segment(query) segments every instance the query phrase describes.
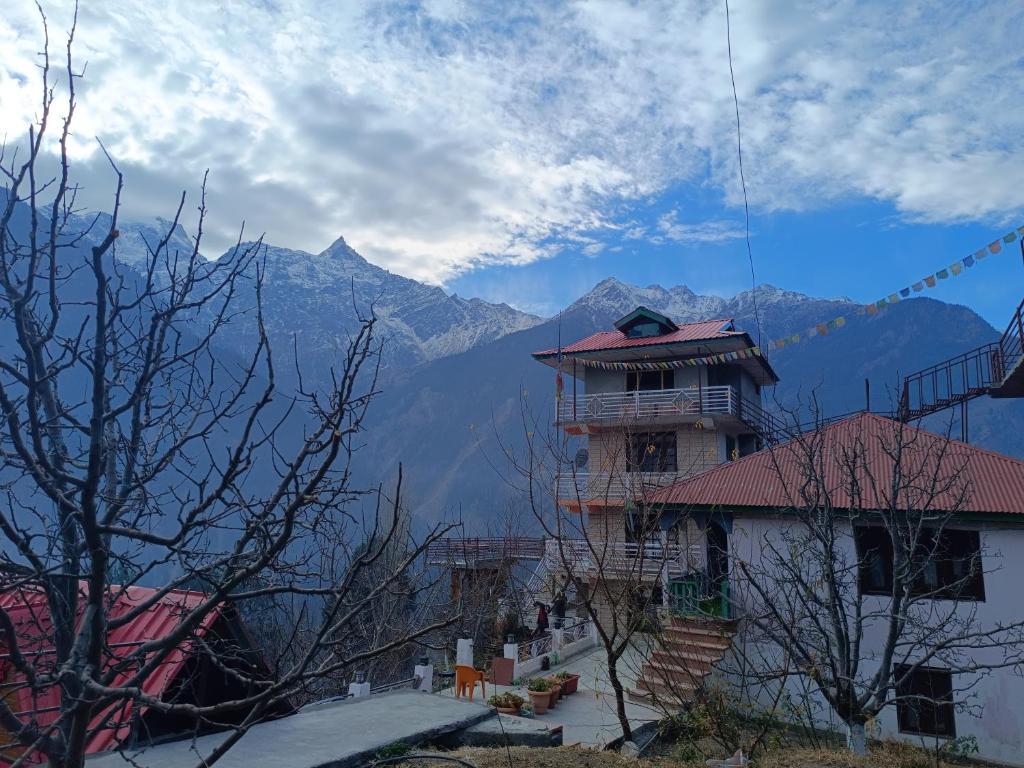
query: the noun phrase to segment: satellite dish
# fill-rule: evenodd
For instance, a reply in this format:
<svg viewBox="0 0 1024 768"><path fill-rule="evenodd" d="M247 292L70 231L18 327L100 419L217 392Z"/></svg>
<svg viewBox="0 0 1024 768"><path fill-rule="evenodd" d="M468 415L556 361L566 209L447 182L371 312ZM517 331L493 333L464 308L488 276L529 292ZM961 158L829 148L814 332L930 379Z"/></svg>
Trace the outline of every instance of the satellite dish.
<svg viewBox="0 0 1024 768"><path fill-rule="evenodd" d="M575 459L575 464L577 469L581 469L585 468L589 459L588 449L582 448L577 451Z"/></svg>

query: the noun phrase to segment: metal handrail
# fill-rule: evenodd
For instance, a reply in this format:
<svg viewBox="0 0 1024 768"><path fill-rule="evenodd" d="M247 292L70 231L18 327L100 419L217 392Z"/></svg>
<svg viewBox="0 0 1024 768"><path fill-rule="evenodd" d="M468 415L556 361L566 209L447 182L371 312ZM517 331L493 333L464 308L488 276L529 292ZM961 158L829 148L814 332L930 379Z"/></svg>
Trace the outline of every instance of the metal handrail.
<svg viewBox="0 0 1024 768"><path fill-rule="evenodd" d="M642 500L657 490L677 482L686 475L676 472L648 473L616 472L576 473L560 473L555 476L555 495L557 499L608 500Z"/></svg>
<svg viewBox="0 0 1024 768"><path fill-rule="evenodd" d="M1018 306L999 342L999 375L997 380L1000 381L1012 371L1024 355L1024 299Z"/></svg>
<svg viewBox="0 0 1024 768"><path fill-rule="evenodd" d="M659 390L636 390L602 393L594 393L565 398L559 402L557 419L559 424L581 421L612 421L623 422L673 416L732 415L742 421L764 438L773 438L777 431L776 420L755 401L744 397L730 385L700 386Z"/></svg>

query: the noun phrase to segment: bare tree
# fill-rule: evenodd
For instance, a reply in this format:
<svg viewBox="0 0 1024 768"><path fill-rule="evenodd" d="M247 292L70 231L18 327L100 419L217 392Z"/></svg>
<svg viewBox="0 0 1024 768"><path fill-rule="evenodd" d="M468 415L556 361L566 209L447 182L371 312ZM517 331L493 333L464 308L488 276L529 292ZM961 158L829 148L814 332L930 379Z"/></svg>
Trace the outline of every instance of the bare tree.
<svg viewBox="0 0 1024 768"><path fill-rule="evenodd" d="M1003 619L983 616L980 599L984 573L993 571L998 554L987 550L977 530L962 526L973 488L969 460L956 443L897 422L872 417L874 428L864 431L840 425L796 430L789 441L771 451L776 480L789 503L752 535L747 554L735 557L747 640L775 661L745 670L747 675L814 694L807 699L824 703L847 726L850 749L865 753L865 726L887 708L902 706L932 719L970 708L970 692L987 673L1000 668L1021 666L1024 621L1014 617ZM951 677L950 690L923 691L914 682L938 668Z"/></svg>
<svg viewBox="0 0 1024 768"><path fill-rule="evenodd" d="M201 764L213 764L260 717L321 688L320 682L414 643L453 620L446 612L400 611L382 618L388 631L362 632L357 646L343 639L386 599L398 604L429 588L415 570L427 545L445 531L438 527L414 542L400 515L401 472L389 499L379 488L357 489L349 469L376 386L379 346L374 339L375 318L369 313L340 355L325 390L279 391L262 312L261 242L239 244L213 263L200 255L206 212L204 180L191 251L179 252L169 244L186 205L183 193L164 238L149 244L146 260L133 270L117 256L123 178L108 154L115 184L109 220L97 216L83 231L78 222L68 151L78 73L72 63L73 27L59 85L44 45L41 67L41 109L25 140L0 148L5 193L0 210L0 422L4 609L0 609L3 655L10 670L0 702L0 725L13 743L7 751L18 766L42 756L51 766L79 766L96 731L118 728L114 715L125 710L162 712L200 727L232 727L227 737ZM211 704L163 699L146 692L145 681L179 649L208 656L243 693ZM203 633L212 613L227 611L266 617L291 615L295 623L280 633L265 664L222 662ZM109 647L108 636L186 587L195 592L169 632L126 649ZM217 345L220 332L230 323L251 324L257 344L249 356ZM59 705L49 719L12 707L12 691L55 695ZM11 607L30 604L41 593L47 613L28 628ZM128 610L112 611L134 584L154 587ZM65 112L51 142L59 91L66 93ZM239 645L235 661L251 654Z"/></svg>

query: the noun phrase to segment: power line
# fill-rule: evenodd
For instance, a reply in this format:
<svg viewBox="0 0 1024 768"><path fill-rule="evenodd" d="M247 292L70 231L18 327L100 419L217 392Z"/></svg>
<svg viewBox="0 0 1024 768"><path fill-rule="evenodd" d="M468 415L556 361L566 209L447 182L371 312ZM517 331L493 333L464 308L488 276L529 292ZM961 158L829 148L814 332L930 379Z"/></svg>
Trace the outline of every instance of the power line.
<svg viewBox="0 0 1024 768"><path fill-rule="evenodd" d="M729 1L725 0L727 43L729 69L734 101L738 163L744 203L745 221L745 238L752 283L752 295L758 347L761 345L761 327L757 297L757 287L750 235L750 216L747 189L743 162L740 114L733 62L731 40L731 23Z"/></svg>

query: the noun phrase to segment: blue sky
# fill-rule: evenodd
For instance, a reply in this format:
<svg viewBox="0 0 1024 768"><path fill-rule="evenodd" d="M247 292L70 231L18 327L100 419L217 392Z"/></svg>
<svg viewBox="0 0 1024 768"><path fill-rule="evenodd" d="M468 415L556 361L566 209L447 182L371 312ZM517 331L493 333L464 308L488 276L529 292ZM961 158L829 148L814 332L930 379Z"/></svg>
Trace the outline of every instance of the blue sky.
<svg viewBox="0 0 1024 768"><path fill-rule="evenodd" d="M341 235L367 259L400 274L547 315L610 275L632 283L686 284L699 292L731 294L749 287L723 0L524 0L520 2L441 0L267 0L227 4L125 0L82 3L75 52L89 67L80 85L71 155L83 205L100 211L110 206L112 180L95 138L101 138L126 174L125 212L135 218L167 217L182 189L194 196L205 169L210 171L206 252L214 256L234 241L242 223L274 244L318 253ZM930 273L1024 222L1024 53L1024 5L1015 0L964 3L957 0L779 0L731 0L733 49L758 280L806 293L870 301ZM41 27L33 0L8 0L0 24L0 135L23 136L36 111ZM937 297L970 305L995 325L1002 325L1024 286L1019 259L1007 252L943 286ZM43 0L55 48L71 19L73 0Z"/></svg>
<svg viewBox="0 0 1024 768"><path fill-rule="evenodd" d="M820 297L848 297L864 304L882 298L977 250L1012 228L995 221L943 225L905 223L890 205L865 201L829 207L821 211L753 216L751 242L757 281ZM731 296L752 286L745 240L739 237L710 242L653 244L648 241L606 236L602 252L590 256L580 250L524 266L496 267L465 273L450 284L457 293L497 301L518 300L520 307L541 314L555 313L609 275L639 285L686 285L698 293ZM1018 242L923 294L945 301L969 306L1001 331L1024 294L1024 264ZM732 212L737 230L742 235L742 210ZM670 208L677 199L667 195L657 203Z"/></svg>

